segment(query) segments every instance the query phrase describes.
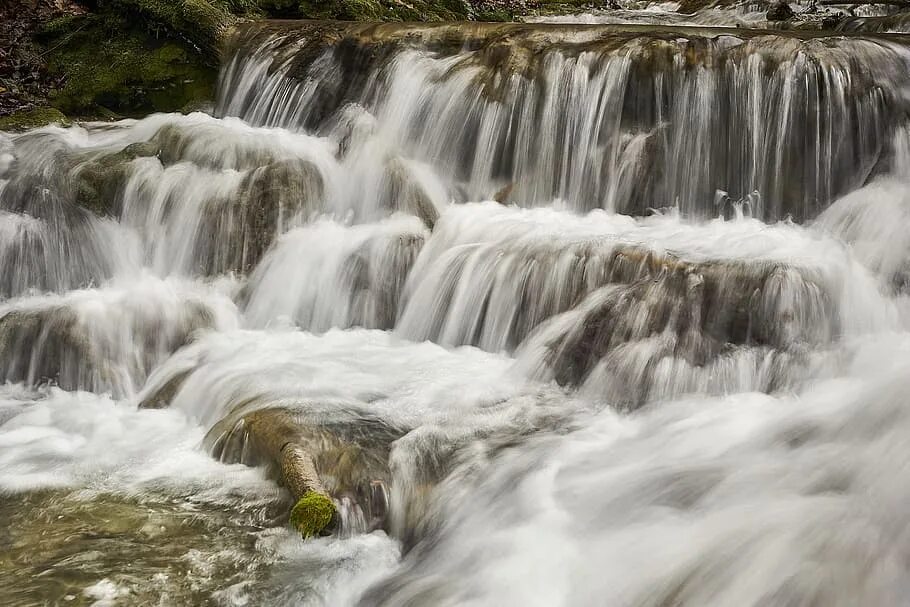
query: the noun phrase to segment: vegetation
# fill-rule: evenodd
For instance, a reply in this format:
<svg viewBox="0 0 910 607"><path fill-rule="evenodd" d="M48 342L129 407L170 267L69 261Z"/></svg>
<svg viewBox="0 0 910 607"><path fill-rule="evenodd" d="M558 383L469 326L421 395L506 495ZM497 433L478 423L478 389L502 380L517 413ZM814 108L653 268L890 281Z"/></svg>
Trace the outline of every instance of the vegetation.
<svg viewBox="0 0 910 607"><path fill-rule="evenodd" d="M48 73L62 79L63 85L50 93L50 102L61 111L70 115L135 115L158 111L177 111L210 98L217 75L215 64L205 61L189 43L176 38L158 37L142 28L132 25L126 16L116 13L102 13L60 18L49 23L39 34L38 38L48 49L46 56Z"/></svg>
<svg viewBox="0 0 910 607"><path fill-rule="evenodd" d="M328 496L314 491L310 491L300 498L291 510L290 519L291 525L301 533L304 538L316 537L329 528L335 515L335 505Z"/></svg>
<svg viewBox="0 0 910 607"><path fill-rule="evenodd" d="M17 112L4 116L0 116L0 131L15 131L28 129L55 123L63 125L68 125L69 121L65 115L57 109L48 107L40 107Z"/></svg>

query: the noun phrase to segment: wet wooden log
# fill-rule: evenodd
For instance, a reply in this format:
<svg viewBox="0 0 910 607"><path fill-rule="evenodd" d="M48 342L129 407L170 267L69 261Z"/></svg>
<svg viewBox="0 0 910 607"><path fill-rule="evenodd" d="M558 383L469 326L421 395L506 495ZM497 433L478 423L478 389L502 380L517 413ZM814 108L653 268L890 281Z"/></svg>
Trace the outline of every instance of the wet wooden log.
<svg viewBox="0 0 910 607"><path fill-rule="evenodd" d="M337 511L334 503L319 478L312 456L299 441L297 424L284 410L268 409L254 412L243 418L247 432L264 454L277 464L284 484L294 497L295 503L290 514L290 523L305 537L311 537L330 533L337 523Z"/></svg>

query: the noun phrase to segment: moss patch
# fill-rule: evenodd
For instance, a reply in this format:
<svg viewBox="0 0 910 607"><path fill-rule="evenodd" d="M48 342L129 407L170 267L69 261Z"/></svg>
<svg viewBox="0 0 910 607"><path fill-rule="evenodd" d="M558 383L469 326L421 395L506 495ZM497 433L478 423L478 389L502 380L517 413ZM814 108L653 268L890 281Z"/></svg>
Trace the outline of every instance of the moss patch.
<svg viewBox="0 0 910 607"><path fill-rule="evenodd" d="M306 538L313 537L319 535L331 525L336 512L334 504L330 498L322 494L311 491L301 497L291 510L290 523L296 529Z"/></svg>
<svg viewBox="0 0 910 607"><path fill-rule="evenodd" d="M234 11L242 13L254 9L256 3L249 0L99 0L99 7L131 18L131 22L143 21L149 27L161 29L160 33L184 39L211 57L217 57L223 35L234 21Z"/></svg>
<svg viewBox="0 0 910 607"><path fill-rule="evenodd" d="M82 161L77 164L73 173L74 181L74 200L76 204L100 216L118 217L120 213L118 206L120 199L119 194L129 175L129 163L136 158L157 156L160 152L159 147L151 142L133 143L120 151Z"/></svg>
<svg viewBox="0 0 910 607"><path fill-rule="evenodd" d="M42 108L36 108L16 113L6 116L0 117L0 131L17 131L44 126L49 124L58 123L64 126L69 124L67 117L57 109L53 108L44 107Z"/></svg>
<svg viewBox="0 0 910 607"><path fill-rule="evenodd" d="M217 72L189 45L180 41L157 38L145 30L130 24L125 17L108 13L60 19L50 22L42 33L41 39L48 49L48 68L51 73L65 76L65 84L51 96L51 104L69 115L97 115L99 106L123 115L139 115L154 111L172 112L212 98Z"/></svg>
<svg viewBox="0 0 910 607"><path fill-rule="evenodd" d="M394 0L301 0L294 6L291 0L263 0L262 5L267 11L285 16L291 16L315 19L330 19L364 21L447 21L467 20L471 18L473 10L467 0L412 0L406 3Z"/></svg>

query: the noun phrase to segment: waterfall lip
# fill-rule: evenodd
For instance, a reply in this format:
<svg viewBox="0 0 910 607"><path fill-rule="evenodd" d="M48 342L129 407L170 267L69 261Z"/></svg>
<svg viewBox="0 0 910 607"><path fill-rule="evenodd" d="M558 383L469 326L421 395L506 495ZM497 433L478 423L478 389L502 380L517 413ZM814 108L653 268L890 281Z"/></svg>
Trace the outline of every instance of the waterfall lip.
<svg viewBox="0 0 910 607"><path fill-rule="evenodd" d="M679 35L696 38L714 38L729 36L744 39L767 36L805 40L820 39L849 39L853 38L889 40L910 44L910 34L901 32L878 32L749 28L718 26L630 24L546 23L514 22L502 23L462 22L418 23L414 22L374 23L321 20L293 20L270 19L239 24L234 30L233 36L258 31L289 35L296 31L320 34L327 40L353 37L369 40L441 41L447 35L452 39L460 37L465 41L476 41L497 36L531 40L539 37L540 41L595 42L601 37L665 37Z"/></svg>
<svg viewBox="0 0 910 607"><path fill-rule="evenodd" d="M561 200L578 212L599 208L630 215L644 215L652 208L678 206L686 216L717 216L718 207L707 202L718 189L730 192L731 201L750 201L748 214L771 221L791 216L798 222L815 217L825 206L861 183L878 160L887 131L897 123L909 102L901 95L910 64L910 35L834 35L830 32L688 27L650 28L638 25L486 24L480 23L380 24L315 21L266 21L242 25L235 32L220 83L217 115L241 117L252 124L321 134L337 140L343 165L366 164L370 155L397 154L408 160L428 160L455 202L486 199L513 183L509 201L528 207ZM375 182L386 178L371 167L358 172ZM371 119L354 119L354 105ZM692 161L685 167L673 160L683 156Z"/></svg>

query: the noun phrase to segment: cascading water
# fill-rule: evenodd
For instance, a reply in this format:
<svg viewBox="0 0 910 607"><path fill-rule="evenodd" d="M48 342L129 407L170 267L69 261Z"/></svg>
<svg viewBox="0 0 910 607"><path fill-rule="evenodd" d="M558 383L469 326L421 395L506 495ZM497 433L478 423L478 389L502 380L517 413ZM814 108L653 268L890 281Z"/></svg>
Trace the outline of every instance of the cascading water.
<svg viewBox="0 0 910 607"><path fill-rule="evenodd" d="M215 114L169 115L0 136L0 459L0 599L1 603L419 605L895 605L906 595L906 447L910 230L910 42L899 36L840 37L710 29L649 30L630 26L480 25L419 26L268 22L238 27L223 69ZM263 418L304 445L339 512L334 535L303 540L287 526L290 500L256 441Z"/></svg>

